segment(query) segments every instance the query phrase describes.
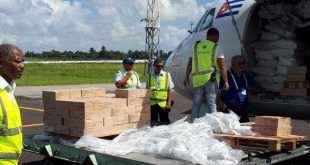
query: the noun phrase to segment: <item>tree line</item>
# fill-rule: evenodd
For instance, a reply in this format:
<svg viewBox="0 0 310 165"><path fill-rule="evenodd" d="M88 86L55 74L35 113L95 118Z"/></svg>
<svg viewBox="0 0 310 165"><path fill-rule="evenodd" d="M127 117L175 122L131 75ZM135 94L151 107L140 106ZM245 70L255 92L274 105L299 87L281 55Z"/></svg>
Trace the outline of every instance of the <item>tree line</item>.
<svg viewBox="0 0 310 165"><path fill-rule="evenodd" d="M40 53L32 52L34 51L29 51L25 52L25 55L27 59L41 60L119 60L123 59L127 57L130 57L134 59L146 59L146 53L145 51L133 50L135 51L129 50L126 52L117 51L111 50L107 50L105 46L102 46L100 51L95 50L94 48L90 48L88 52L80 51L74 51L76 52L70 51L63 51L63 52L55 50L48 51L44 51ZM161 49L160 54L162 58L166 58L168 57L168 53L164 52Z"/></svg>

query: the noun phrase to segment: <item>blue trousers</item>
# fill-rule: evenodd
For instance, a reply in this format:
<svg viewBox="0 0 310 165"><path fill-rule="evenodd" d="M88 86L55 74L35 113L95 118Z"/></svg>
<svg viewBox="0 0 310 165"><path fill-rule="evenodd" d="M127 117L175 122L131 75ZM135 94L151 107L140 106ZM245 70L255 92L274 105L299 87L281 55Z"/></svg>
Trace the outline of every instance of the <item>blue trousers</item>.
<svg viewBox="0 0 310 165"><path fill-rule="evenodd" d="M196 118L197 118L201 117L200 113L200 109L203 99L206 101L208 109L208 113L213 113L217 111L216 108L216 95L218 88L217 83L213 81L209 81L206 85L200 88L195 89L194 93L194 97L191 114L192 120L192 121Z"/></svg>

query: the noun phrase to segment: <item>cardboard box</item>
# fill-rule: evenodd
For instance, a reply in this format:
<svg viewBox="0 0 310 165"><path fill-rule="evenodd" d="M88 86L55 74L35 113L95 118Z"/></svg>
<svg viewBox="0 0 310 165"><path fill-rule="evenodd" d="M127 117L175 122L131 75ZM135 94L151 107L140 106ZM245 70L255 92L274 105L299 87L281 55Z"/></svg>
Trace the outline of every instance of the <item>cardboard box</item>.
<svg viewBox="0 0 310 165"><path fill-rule="evenodd" d="M255 124L256 126L260 126L277 127L284 127L291 126L291 119L286 117L269 116L256 116L255 119Z"/></svg>
<svg viewBox="0 0 310 165"><path fill-rule="evenodd" d="M116 99L117 98L150 98L151 96L151 90L149 89L117 89L115 92Z"/></svg>
<svg viewBox="0 0 310 165"><path fill-rule="evenodd" d="M139 105L141 106L136 106L135 113L150 113L151 112L150 105Z"/></svg>
<svg viewBox="0 0 310 165"><path fill-rule="evenodd" d="M297 89L305 89L309 88L309 81L284 81L284 88Z"/></svg>
<svg viewBox="0 0 310 165"><path fill-rule="evenodd" d="M128 113L128 107L126 106L127 107L117 108L112 108L112 111L111 116L114 117L128 115L129 111Z"/></svg>
<svg viewBox="0 0 310 165"><path fill-rule="evenodd" d="M124 115L122 116L106 117L103 118L103 125L106 126L112 126L117 125L128 124L129 122L129 117L128 115Z"/></svg>
<svg viewBox="0 0 310 165"><path fill-rule="evenodd" d="M136 128L138 124L134 123L127 124L118 125L112 126L106 126L89 129L74 128L70 128L70 136L80 137L81 136L85 135L97 137L101 137L108 136L117 135L127 130L132 128Z"/></svg>
<svg viewBox="0 0 310 165"><path fill-rule="evenodd" d="M280 93L281 95L292 96L309 96L310 92L309 89L296 89L284 88L282 89L281 89Z"/></svg>
<svg viewBox="0 0 310 165"><path fill-rule="evenodd" d="M79 137L83 135L87 135L99 137L118 134L130 128L135 128L139 125L150 122L150 109L148 96L150 96L149 90L138 90L127 92L127 95L131 98L117 98L113 95L105 94L105 89L89 89L73 90L68 90L43 91L45 111L43 117L46 130L57 133L67 135ZM128 123L130 119L133 123ZM128 100L131 104L128 106ZM129 115L133 115L130 118Z"/></svg>
<svg viewBox="0 0 310 165"><path fill-rule="evenodd" d="M103 98L102 102L106 104L107 106L118 107L126 107L127 105L127 99L125 98L105 98L107 97Z"/></svg>
<svg viewBox="0 0 310 165"><path fill-rule="evenodd" d="M287 76L287 80L290 81L305 81L310 80L310 74L303 74L297 73L295 74L288 74Z"/></svg>
<svg viewBox="0 0 310 165"><path fill-rule="evenodd" d="M65 135L69 135L70 131L70 128L68 126L64 126L56 125L58 126L54 126L54 131L53 132Z"/></svg>
<svg viewBox="0 0 310 165"><path fill-rule="evenodd" d="M127 98L127 106L134 105L134 106L149 105L150 103L150 98Z"/></svg>
<svg viewBox="0 0 310 165"><path fill-rule="evenodd" d="M257 125L256 124L253 126L253 130L258 133L262 135L272 136L283 137L289 137L287 136L291 135L292 128L291 126L281 127L273 127Z"/></svg>
<svg viewBox="0 0 310 165"><path fill-rule="evenodd" d="M84 98L89 98L100 97L104 97L106 92L104 88L85 88L87 89L82 89L81 92L81 97Z"/></svg>
<svg viewBox="0 0 310 165"><path fill-rule="evenodd" d="M141 121L150 121L151 117L151 114L149 113L140 113L142 114L137 114L129 115L129 123L137 123Z"/></svg>
<svg viewBox="0 0 310 165"><path fill-rule="evenodd" d="M43 122L45 126L53 126L59 124L58 121L58 117L51 116L45 115L43 115Z"/></svg>
<svg viewBox="0 0 310 165"><path fill-rule="evenodd" d="M307 72L307 66L296 66L298 67L294 66L296 67L288 67L287 73L289 74L287 75L293 74L291 75L298 74L304 74L304 76Z"/></svg>
<svg viewBox="0 0 310 165"><path fill-rule="evenodd" d="M81 90L77 89L64 89L62 90L46 91L42 91L42 96L43 100L68 100L81 99Z"/></svg>

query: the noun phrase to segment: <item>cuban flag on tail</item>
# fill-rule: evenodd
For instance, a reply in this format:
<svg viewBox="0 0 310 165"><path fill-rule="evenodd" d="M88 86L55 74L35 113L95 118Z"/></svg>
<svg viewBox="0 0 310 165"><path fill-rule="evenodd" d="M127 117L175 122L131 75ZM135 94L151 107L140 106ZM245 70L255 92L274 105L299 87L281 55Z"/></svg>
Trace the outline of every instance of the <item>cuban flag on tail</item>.
<svg viewBox="0 0 310 165"><path fill-rule="evenodd" d="M243 3L246 0L228 0L229 3L232 11L232 15L236 15L237 14L239 13L239 9L242 7ZM229 6L227 2L225 2L222 6L218 12L216 16L216 19L221 18L228 16L230 16L231 14L229 8Z"/></svg>

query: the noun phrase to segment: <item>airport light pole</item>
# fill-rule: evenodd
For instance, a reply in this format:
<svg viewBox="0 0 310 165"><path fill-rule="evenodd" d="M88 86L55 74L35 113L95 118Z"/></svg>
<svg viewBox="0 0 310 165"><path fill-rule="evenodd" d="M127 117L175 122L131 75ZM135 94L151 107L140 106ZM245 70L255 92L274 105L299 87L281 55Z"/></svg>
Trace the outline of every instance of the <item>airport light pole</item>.
<svg viewBox="0 0 310 165"><path fill-rule="evenodd" d="M160 0L147 0L147 17L141 20L141 21L145 21L146 25L145 26L146 36L145 40L145 44L146 58L148 62L148 69L149 80L150 80L152 72L153 72L153 64L154 60L158 57L160 57L160 46L159 42L160 22ZM147 83L147 88L149 88L149 83Z"/></svg>

